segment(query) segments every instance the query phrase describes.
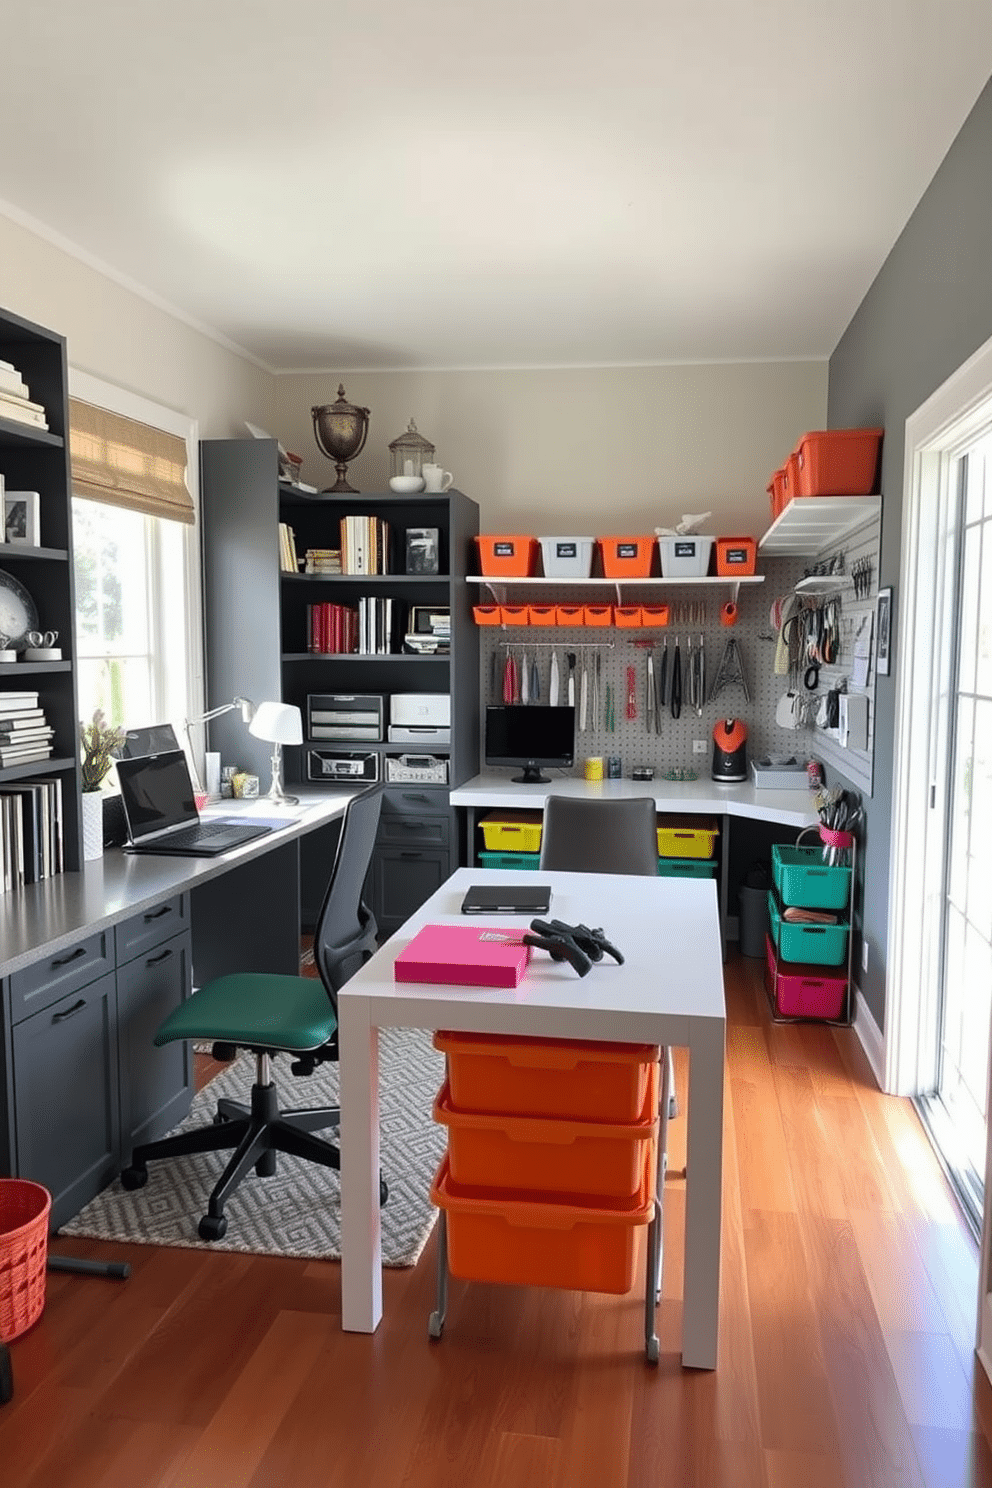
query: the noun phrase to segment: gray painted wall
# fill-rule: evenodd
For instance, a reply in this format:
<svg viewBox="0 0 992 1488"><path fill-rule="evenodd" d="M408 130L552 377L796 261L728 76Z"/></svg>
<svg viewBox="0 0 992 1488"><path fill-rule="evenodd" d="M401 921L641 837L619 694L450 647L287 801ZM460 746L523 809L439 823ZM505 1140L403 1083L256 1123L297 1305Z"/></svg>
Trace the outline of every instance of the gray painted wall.
<svg viewBox="0 0 992 1488"><path fill-rule="evenodd" d="M899 649L901 624L899 588L906 419L992 335L992 81L985 89L838 345L829 363L828 420L830 427L885 425L882 470L883 511L879 584L894 586L893 654ZM885 958L889 894L895 694L895 666L890 676L877 679L874 790L867 807L862 863L864 871L863 932L870 940L869 970L858 979L875 1020L884 1029L886 973ZM860 944L855 949L855 966L860 966Z"/></svg>

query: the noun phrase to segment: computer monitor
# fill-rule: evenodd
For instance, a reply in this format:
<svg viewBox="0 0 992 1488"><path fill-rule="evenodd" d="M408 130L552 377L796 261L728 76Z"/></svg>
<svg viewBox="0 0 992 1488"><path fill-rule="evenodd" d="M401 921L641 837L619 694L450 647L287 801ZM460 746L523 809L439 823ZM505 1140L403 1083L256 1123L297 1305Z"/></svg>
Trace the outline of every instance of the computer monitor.
<svg viewBox="0 0 992 1488"><path fill-rule="evenodd" d="M549 783L549 778L541 773L542 767L569 768L574 764L575 710L573 706L534 705L487 706L485 724L485 763L492 766L523 767L523 774L511 777L514 783Z"/></svg>

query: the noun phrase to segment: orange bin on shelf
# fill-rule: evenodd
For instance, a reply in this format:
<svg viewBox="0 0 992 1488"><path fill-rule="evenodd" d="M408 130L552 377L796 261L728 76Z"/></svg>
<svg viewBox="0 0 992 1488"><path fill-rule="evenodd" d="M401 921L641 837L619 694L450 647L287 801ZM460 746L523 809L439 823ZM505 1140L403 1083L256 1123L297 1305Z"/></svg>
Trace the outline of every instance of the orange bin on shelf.
<svg viewBox="0 0 992 1488"><path fill-rule="evenodd" d="M434 1047L446 1055L451 1100L460 1111L630 1124L639 1120L647 1104L657 1106L659 1048L655 1045L571 1040L555 1040L437 1030L433 1037Z"/></svg>
<svg viewBox="0 0 992 1488"><path fill-rule="evenodd" d="M502 621L501 609L500 605L474 605L473 610L473 617L477 625L500 625Z"/></svg>
<svg viewBox="0 0 992 1488"><path fill-rule="evenodd" d="M634 1284L638 1229L653 1218L656 1160L653 1143L647 1143L637 1193L629 1203L613 1205L573 1194L567 1202L559 1196L484 1188L462 1188L452 1183L447 1155L442 1161L431 1190L431 1201L447 1213L447 1263L451 1274L462 1279L622 1294L629 1292Z"/></svg>
<svg viewBox="0 0 992 1488"><path fill-rule="evenodd" d="M41 1316L45 1304L48 1239L48 1224L52 1197L44 1187L30 1180L0 1177L0 1342L11 1342L29 1329Z"/></svg>
<svg viewBox="0 0 992 1488"><path fill-rule="evenodd" d="M716 541L716 572L718 576L731 577L753 575L755 571L757 545L754 537L718 537Z"/></svg>
<svg viewBox="0 0 992 1488"><path fill-rule="evenodd" d="M614 609L614 623L617 628L640 628L643 624L642 607L637 605L616 605Z"/></svg>
<svg viewBox="0 0 992 1488"><path fill-rule="evenodd" d="M795 495L801 497L828 495L868 495L876 490L883 428L856 428L805 433L797 444L794 454L797 469Z"/></svg>
<svg viewBox="0 0 992 1488"><path fill-rule="evenodd" d="M584 624L588 627L610 627L613 623L613 605L584 605Z"/></svg>
<svg viewBox="0 0 992 1488"><path fill-rule="evenodd" d="M642 625L646 627L661 627L668 626L670 617L670 608L668 604L661 605L645 605L641 607Z"/></svg>
<svg viewBox="0 0 992 1488"><path fill-rule="evenodd" d="M655 536L608 536L598 538L601 551L604 576L611 579L645 578L650 576L652 560L655 549Z"/></svg>
<svg viewBox="0 0 992 1488"><path fill-rule="evenodd" d="M529 623L532 627L539 626L555 626L557 622L557 605L528 605Z"/></svg>
<svg viewBox="0 0 992 1488"><path fill-rule="evenodd" d="M526 535L478 535L475 540L478 547L481 574L487 577L527 577L534 573L537 561L538 545L536 538Z"/></svg>
<svg viewBox="0 0 992 1488"><path fill-rule="evenodd" d="M570 627L581 626L585 625L585 607L581 605L556 605L556 625Z"/></svg>
<svg viewBox="0 0 992 1488"><path fill-rule="evenodd" d="M530 624L529 606L525 605L508 606L504 605L501 608L501 617L503 625L514 626L521 626Z"/></svg>

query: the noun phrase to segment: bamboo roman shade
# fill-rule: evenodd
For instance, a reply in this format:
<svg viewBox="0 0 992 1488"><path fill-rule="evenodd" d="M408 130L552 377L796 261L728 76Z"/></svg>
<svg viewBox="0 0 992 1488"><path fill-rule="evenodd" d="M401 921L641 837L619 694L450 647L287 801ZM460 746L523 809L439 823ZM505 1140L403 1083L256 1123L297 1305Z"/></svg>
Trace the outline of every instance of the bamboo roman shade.
<svg viewBox="0 0 992 1488"><path fill-rule="evenodd" d="M70 456L73 492L80 496L152 515L192 524L195 519L193 503L185 483L186 449L184 440L146 424L75 399L70 399Z"/></svg>

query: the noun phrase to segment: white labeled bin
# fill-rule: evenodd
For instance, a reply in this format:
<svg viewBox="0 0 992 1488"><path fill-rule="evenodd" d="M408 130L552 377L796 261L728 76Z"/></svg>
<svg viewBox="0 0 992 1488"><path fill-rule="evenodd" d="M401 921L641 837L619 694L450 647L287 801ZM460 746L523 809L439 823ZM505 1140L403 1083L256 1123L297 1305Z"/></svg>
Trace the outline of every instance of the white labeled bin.
<svg viewBox="0 0 992 1488"><path fill-rule="evenodd" d="M714 536L702 536L694 534L683 535L658 536L659 553L662 578L675 578L705 577L709 569L711 553L715 540Z"/></svg>
<svg viewBox="0 0 992 1488"><path fill-rule="evenodd" d="M546 577L587 578L591 575L594 544L593 537L555 536L540 537L544 572Z"/></svg>

